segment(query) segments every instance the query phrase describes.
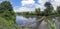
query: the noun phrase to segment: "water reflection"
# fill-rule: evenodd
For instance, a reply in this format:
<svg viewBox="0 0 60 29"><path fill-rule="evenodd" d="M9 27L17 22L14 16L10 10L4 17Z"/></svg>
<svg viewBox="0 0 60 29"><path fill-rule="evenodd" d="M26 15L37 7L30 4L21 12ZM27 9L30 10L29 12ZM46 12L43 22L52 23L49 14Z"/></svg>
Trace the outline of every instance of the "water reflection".
<svg viewBox="0 0 60 29"><path fill-rule="evenodd" d="M36 23L34 23L30 25L28 25L32 22L36 22L36 18L26 18L22 16L16 16L16 23L19 25L24 25L25 27L30 26L31 27L36 25Z"/></svg>
<svg viewBox="0 0 60 29"><path fill-rule="evenodd" d="M16 16L16 22L18 25L24 25L25 24L25 27L28 27L28 26L31 27L31 29L35 28L37 26L37 23L30 24L31 22L37 22L38 19L40 19L41 17L37 17L36 15L35 17L31 17L31 16L30 17L26 17L26 16ZM60 28L60 18L59 17L51 18L52 17L48 18L51 22L55 23L56 28L55 29L59 29ZM39 29L51 29L51 28L48 24L44 19L38 27ZM30 25L29 24L30 24Z"/></svg>
<svg viewBox="0 0 60 29"><path fill-rule="evenodd" d="M50 29L50 28L45 20L43 20L40 25L39 28L40 29Z"/></svg>
<svg viewBox="0 0 60 29"><path fill-rule="evenodd" d="M56 29L60 29L60 18L58 17L56 17L55 21L56 27Z"/></svg>

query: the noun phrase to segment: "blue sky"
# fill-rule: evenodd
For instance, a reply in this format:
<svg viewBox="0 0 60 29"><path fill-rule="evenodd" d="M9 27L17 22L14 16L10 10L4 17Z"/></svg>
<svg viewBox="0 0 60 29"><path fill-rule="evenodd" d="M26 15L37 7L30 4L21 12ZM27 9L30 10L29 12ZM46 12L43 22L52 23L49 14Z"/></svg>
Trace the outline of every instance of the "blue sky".
<svg viewBox="0 0 60 29"><path fill-rule="evenodd" d="M45 2L47 2L47 1L52 3L53 7L57 8L55 7L60 5L60 4L59 0L7 0L10 1L12 5L15 12L19 12L30 11L34 11L35 8L40 8L42 10L46 8L44 6ZM5 0L0 0L0 2L4 1Z"/></svg>

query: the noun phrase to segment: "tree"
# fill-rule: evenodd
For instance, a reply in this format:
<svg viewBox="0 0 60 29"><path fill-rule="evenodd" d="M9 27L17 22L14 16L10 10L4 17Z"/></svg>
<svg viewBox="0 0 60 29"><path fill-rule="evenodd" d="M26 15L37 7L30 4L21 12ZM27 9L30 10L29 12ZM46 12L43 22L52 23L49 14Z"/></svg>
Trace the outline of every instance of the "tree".
<svg viewBox="0 0 60 29"><path fill-rule="evenodd" d="M60 14L60 6L58 6L57 9L58 14Z"/></svg>
<svg viewBox="0 0 60 29"><path fill-rule="evenodd" d="M37 15L40 15L40 11L41 13L40 8L36 8L35 11Z"/></svg>
<svg viewBox="0 0 60 29"><path fill-rule="evenodd" d="M13 10L13 8L10 2L8 1L3 1L0 5L1 5L0 9L0 13L3 13L1 14L0 15L8 21L10 22L10 24L15 22L13 22L15 19L15 14Z"/></svg>
<svg viewBox="0 0 60 29"><path fill-rule="evenodd" d="M51 3L49 2L47 2L43 5L47 8L44 10L46 16L48 16L52 11L54 9Z"/></svg>

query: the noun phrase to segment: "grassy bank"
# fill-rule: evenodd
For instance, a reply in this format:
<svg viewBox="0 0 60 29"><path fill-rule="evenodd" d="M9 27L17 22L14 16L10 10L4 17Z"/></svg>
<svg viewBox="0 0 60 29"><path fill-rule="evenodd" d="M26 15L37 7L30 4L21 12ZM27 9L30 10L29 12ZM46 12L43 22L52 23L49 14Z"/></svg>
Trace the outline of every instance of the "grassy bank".
<svg viewBox="0 0 60 29"><path fill-rule="evenodd" d="M14 25L16 24L9 24L9 22L5 19L1 17L0 18L0 29L21 29L17 26Z"/></svg>

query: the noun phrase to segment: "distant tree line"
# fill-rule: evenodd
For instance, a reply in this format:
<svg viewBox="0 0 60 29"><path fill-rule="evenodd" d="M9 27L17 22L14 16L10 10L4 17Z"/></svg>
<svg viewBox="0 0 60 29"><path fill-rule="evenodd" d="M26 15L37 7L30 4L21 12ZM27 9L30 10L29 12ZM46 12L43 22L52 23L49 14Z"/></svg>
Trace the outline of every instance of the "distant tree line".
<svg viewBox="0 0 60 29"><path fill-rule="evenodd" d="M60 13L60 6L57 6L57 9L55 11L54 8L50 2L47 2L43 5L47 8L43 10L45 11L41 11L41 9L40 8L36 8L35 11L36 12L30 12L32 13L28 12L17 12L18 15L33 15L42 16L46 16L55 15L59 15Z"/></svg>

